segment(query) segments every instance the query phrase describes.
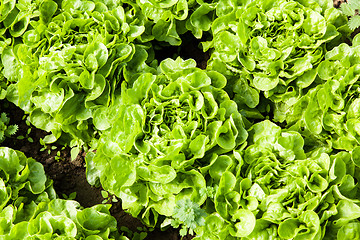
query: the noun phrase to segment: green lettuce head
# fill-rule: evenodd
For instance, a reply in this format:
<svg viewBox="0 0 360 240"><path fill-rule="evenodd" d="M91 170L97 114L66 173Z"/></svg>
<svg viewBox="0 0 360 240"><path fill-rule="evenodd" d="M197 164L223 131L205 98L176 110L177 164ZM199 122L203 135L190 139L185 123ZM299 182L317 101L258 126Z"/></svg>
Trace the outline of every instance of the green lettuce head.
<svg viewBox="0 0 360 240"><path fill-rule="evenodd" d="M341 36L340 31L346 31L346 19L338 10L333 8L331 1L320 1L306 0L302 1L290 0L270 1L266 0L237 2L224 0L219 2L216 12L218 17L212 24L213 41L203 43L205 49L211 49L212 53L208 68L222 72L229 78L228 89L234 96L234 101L243 106L254 109L259 103L259 93L263 92L264 96L274 102L285 102L299 96L302 90L307 88L316 81L317 71L316 67L322 61L327 50L337 44Z"/></svg>
<svg viewBox="0 0 360 240"><path fill-rule="evenodd" d="M71 200L58 199L52 185L52 181L46 177L42 164L31 158L27 158L22 152L1 146L0 151L0 239L9 239L13 240L22 239L66 239L73 240L78 239L115 240L127 240L128 238L121 236L117 230L117 224L115 218L111 216L109 211L110 205L99 204L89 208L82 208L78 202Z"/></svg>
<svg viewBox="0 0 360 240"><path fill-rule="evenodd" d="M360 194L358 183L359 178L356 173L360 170L358 166L359 156L359 148L350 153L343 151L332 153L330 148L325 148L320 145L313 151L304 151L304 140L298 132L283 129L267 120L252 126L249 130L248 145L235 151L233 155L237 161L222 160L221 164L217 162L217 170L222 169L221 174L218 178L210 170L206 172L202 169L205 176L209 173L215 180L211 183L207 182L215 191L214 196L208 198L205 209L208 214L204 221L204 225L196 229L197 239L264 239L335 239L340 236L348 239L359 234Z"/></svg>
<svg viewBox="0 0 360 240"><path fill-rule="evenodd" d="M134 39L139 38L145 29L141 22L137 22L135 16L128 14L119 2L108 1L104 3L99 1L65 0L57 3L51 0L43 1L32 1L28 10L29 14L24 16L28 23L20 35L13 35L10 39L0 40L0 46L2 73L6 80L12 83L7 90L7 99L21 108L30 115L29 121L36 127L52 133L43 139L48 143L54 142L61 137L64 142L73 146L80 146L91 141L94 136L93 118L96 118L95 110L108 106L113 92L123 79L122 72L123 68L131 59L135 52ZM19 13L16 18L26 13L21 4L12 5L12 1L7 1L5 9L13 7L7 18L3 21L4 25L13 13ZM5 30L12 33L11 28Z"/></svg>
<svg viewBox="0 0 360 240"><path fill-rule="evenodd" d="M222 89L226 84L225 76L213 71L206 71L198 69L194 60L184 60L178 58L175 60L167 59L161 62L156 75L149 73L141 74L135 81L123 84L121 98L111 115L115 115L113 127L108 130L102 136L95 156L89 155L87 161L89 182L94 183L99 179L104 188L121 198L124 209L128 210L133 216L141 216L146 223L152 225L156 223L158 214L171 216L178 201L187 198L197 204L202 205L206 198L206 181L198 168L209 164L211 155L218 155L229 152L241 145L247 139L247 132L244 127L243 119L237 109L236 103L230 100L226 92Z"/></svg>
<svg viewBox="0 0 360 240"><path fill-rule="evenodd" d="M279 108L275 112L275 116L285 116L285 120L289 127L294 130L300 132L310 140L315 141L321 141L325 144L330 144L333 148L351 151L355 149L360 143L359 138L360 115L359 110L360 103L359 94L359 85L360 69L358 52L360 49L360 36L358 35L354 38L351 46L344 43L326 53L325 60L321 62L318 68L318 77L323 83L316 86L287 108Z"/></svg>

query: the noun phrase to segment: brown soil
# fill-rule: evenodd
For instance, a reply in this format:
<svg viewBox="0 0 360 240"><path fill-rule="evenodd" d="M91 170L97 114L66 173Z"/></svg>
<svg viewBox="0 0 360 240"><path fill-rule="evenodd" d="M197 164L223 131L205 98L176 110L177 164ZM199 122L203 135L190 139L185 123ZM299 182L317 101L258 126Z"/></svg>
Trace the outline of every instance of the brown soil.
<svg viewBox="0 0 360 240"><path fill-rule="evenodd" d="M347 0L333 0L333 3L335 8L339 8L342 3L347 2Z"/></svg>

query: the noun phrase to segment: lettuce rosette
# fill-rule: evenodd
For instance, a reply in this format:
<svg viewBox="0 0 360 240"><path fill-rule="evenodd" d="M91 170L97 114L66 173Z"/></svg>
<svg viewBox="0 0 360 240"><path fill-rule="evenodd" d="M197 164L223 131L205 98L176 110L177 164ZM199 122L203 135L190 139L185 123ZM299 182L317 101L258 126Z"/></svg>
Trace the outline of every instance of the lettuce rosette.
<svg viewBox="0 0 360 240"><path fill-rule="evenodd" d="M123 83L121 95L109 117L115 116L112 127L105 131L97 144L96 154L90 152L87 156L87 179L92 184L101 184L103 188L121 199L122 207L134 216L139 217L147 224L152 226L156 225L159 215L170 217L178 203L187 199L200 206L204 203L207 197L206 191L207 181L199 170L214 160L212 156L222 155L232 151L242 145L247 137L244 120L238 111L236 103L232 101L222 88L226 85L226 78L217 72L198 69L194 60L190 59L185 61L179 58L175 60L167 59L160 63L157 74L145 73L138 76L134 81Z"/></svg>
<svg viewBox="0 0 360 240"><path fill-rule="evenodd" d="M275 112L275 116L285 116L285 121L289 128L300 132L311 141L320 141L331 146L336 149L341 149L351 151L360 144L359 139L360 114L359 111L360 102L359 95L359 83L360 70L359 66L360 37L358 36L353 39L352 46L346 44L342 44L326 54L325 59L318 67L318 78L325 83L316 86L287 108L283 108L279 107Z"/></svg>
<svg viewBox="0 0 360 240"><path fill-rule="evenodd" d="M332 8L333 1L318 1L308 0L302 1L290 0L270 1L266 0L254 1L250 0L237 2L229 0L221 0L216 7L217 17L210 26L213 37L211 41L203 43L204 50L211 49L211 57L208 68L224 73L228 79L228 85L227 89L234 100L241 106L249 108L249 112L259 118L259 112L265 111L263 107L265 101L260 101L260 96L264 96L274 102L289 102L300 96L303 91L313 84L317 84L316 77L318 73L316 68L323 59L327 50L339 44L341 37L349 30L346 24L347 20L338 9Z"/></svg>
<svg viewBox="0 0 360 240"><path fill-rule="evenodd" d="M0 238L12 240L21 239L27 240L36 239L61 239L74 240L78 239L93 240L128 240L126 236L121 236L117 230L117 226L116 219L110 215L110 205L96 205L90 208L83 209L78 202L70 200L56 199L47 202L43 201L36 206L32 206L34 212L25 214L28 219L20 219L18 209L11 205L5 208L0 214L1 229Z"/></svg>
<svg viewBox="0 0 360 240"><path fill-rule="evenodd" d="M6 80L12 83L7 90L7 99L14 103L30 115L29 120L36 127L52 133L45 138L45 142L53 142L61 137L64 143L71 142L71 146L79 146L92 140L94 133L93 118L97 118L96 110L108 106L113 92L123 79L122 70L135 54L135 48L134 39L139 38L146 28L137 19L136 12L127 13L118 1L96 1L66 0L59 2L45 0L43 1L31 1L31 9L37 17L29 20L29 23L21 35L2 41L0 46L1 56L2 73ZM5 6L13 7L12 12L22 12L20 2L14 5L10 4Z"/></svg>
<svg viewBox="0 0 360 240"><path fill-rule="evenodd" d="M304 140L298 132L283 129L269 121L263 121L250 127L247 147L236 150L232 158L224 159L216 164L218 174L214 175L209 169L208 174L216 179L211 186L215 191L213 198L209 197L205 209L208 214L205 218L203 226L195 229L197 235L196 239L207 240L212 239L289 239L352 239L360 234L360 223L358 219L360 215L359 186L355 183L360 180L355 173L360 170L358 164L360 151L332 153L330 148L319 146L316 150L307 152L304 149Z"/></svg>
<svg viewBox="0 0 360 240"><path fill-rule="evenodd" d="M0 151L0 239L8 240L29 239L64 239L73 240L77 239L96 240L125 240L129 238L121 236L117 230L117 224L115 218L111 216L109 211L110 205L97 205L90 208L82 208L77 201L58 199L52 185L52 181L46 177L43 165L32 158L27 158L22 152L1 146Z"/></svg>
<svg viewBox="0 0 360 240"><path fill-rule="evenodd" d="M33 210L33 206L45 199L54 199L55 195L52 185L52 180L47 179L42 165L31 158L27 158L22 152L3 147L1 147L0 150L0 212L5 210L3 209L10 205L16 205L23 211L29 211Z"/></svg>

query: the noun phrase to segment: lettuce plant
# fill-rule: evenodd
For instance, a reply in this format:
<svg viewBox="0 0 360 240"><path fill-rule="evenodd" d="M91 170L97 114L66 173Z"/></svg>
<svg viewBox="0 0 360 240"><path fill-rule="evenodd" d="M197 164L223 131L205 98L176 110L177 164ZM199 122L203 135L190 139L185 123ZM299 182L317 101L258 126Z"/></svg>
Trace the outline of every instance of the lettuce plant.
<svg viewBox="0 0 360 240"><path fill-rule="evenodd" d="M359 222L358 218L360 213L359 198L358 176L354 173L359 171L358 161L359 147L355 149L351 153L343 151L336 153L332 153L330 148L318 146L316 150L306 152L303 147L304 140L298 132L283 129L269 121L263 121L254 125L249 129L248 146L235 152L234 156L237 161L224 161L217 163L218 181L214 181L215 194L204 207L208 214L205 219L204 225L196 229L197 239L339 239L343 237L350 240L354 236L359 236ZM213 176L210 169L207 173Z"/></svg>
<svg viewBox="0 0 360 240"><path fill-rule="evenodd" d="M360 36L356 36L353 41L351 46L344 43L327 53L324 61L319 65L318 72L318 78L322 80L323 84L318 85L303 96L289 108L275 113L286 116L286 122L289 127L302 133L309 138L321 140L325 143L328 142L333 148L351 151L359 144L358 132L359 118L360 116L358 112L359 105L358 90L359 85L358 80L360 75L359 68L359 60L358 52L360 48Z"/></svg>
<svg viewBox="0 0 360 240"><path fill-rule="evenodd" d="M31 158L27 158L22 152L3 147L0 147L0 180L1 190L0 209L3 210L6 206L14 204L24 207L23 205L33 206L33 202L38 203L40 202L42 198L51 200L56 197L52 185L52 181L47 179L42 165Z"/></svg>
<svg viewBox="0 0 360 240"><path fill-rule="evenodd" d="M3 42L1 58L3 76L12 83L7 90L7 99L14 103L30 114L30 121L34 126L52 133L45 138L45 142L53 142L61 137L64 142L71 142L70 146L81 145L91 141L94 136L94 127L92 123L96 110L109 104L113 92L122 80L122 69L135 53L135 47L132 41L143 33L145 28L141 25L137 25L136 17L126 13L123 7L116 2L109 1L105 3L98 1L81 1L65 0L58 3L51 0L31 1L31 8L27 8L28 13L25 27L21 34L12 36L11 41ZM5 9L15 13L24 14L20 0L19 4L8 4ZM5 33L12 32L10 28L2 28ZM5 18L3 25L7 22Z"/></svg>
<svg viewBox="0 0 360 240"><path fill-rule="evenodd" d="M125 240L129 238L121 236L117 230L117 224L115 218L111 216L109 211L110 205L97 205L90 208L82 208L77 201L58 199L52 185L52 181L46 177L44 170L42 165L31 158L27 158L22 152L2 147L0 150L0 239L7 239L11 240L24 239L57 239L116 240Z"/></svg>
<svg viewBox="0 0 360 240"><path fill-rule="evenodd" d="M201 209L199 205L193 202L189 199L178 200L176 207L174 209L172 219L173 217L173 221L171 223L172 226L177 228L181 224L182 224L182 228L179 232L181 236L185 236L188 232L189 229L189 234L193 235L194 234L193 229L194 231L197 227L204 226L205 222L205 218L207 215L205 210Z"/></svg>
<svg viewBox="0 0 360 240"><path fill-rule="evenodd" d="M117 104L113 106L113 112L108 116L115 116L113 121L114 125L103 134L99 141L96 154L87 154L87 173L88 181L92 184L101 183L104 189L117 196L121 199L123 208L127 210L134 216L139 216L146 223L153 226L157 223L158 215L172 216L175 206L180 200L189 199L195 204L202 205L206 198L206 180L199 170L199 167L208 165L210 161L218 155L230 152L242 144L248 138L243 119L237 109L236 103L230 100L226 92L222 89L226 84L226 78L217 72L198 69L194 60L168 59L161 62L157 74L145 73L138 76L133 82L123 83L121 96Z"/></svg>
<svg viewBox="0 0 360 240"><path fill-rule="evenodd" d="M3 239L75 239L84 239L113 240L117 239L122 240L127 240L128 238L124 236L120 236L117 231L115 218L111 216L109 210L110 206L102 205L97 205L90 208L82 209L79 203L71 200L55 199L48 202L43 201L35 207L33 215L27 215L29 220L18 222L16 209L11 205L5 208L1 214L0 218L3 222L7 221L7 227L9 231L3 233L0 237L6 237Z"/></svg>
<svg viewBox="0 0 360 240"><path fill-rule="evenodd" d="M213 22L211 26L213 37L212 41L202 43L205 49L211 49L212 53L208 68L224 73L228 78L228 90L239 105L244 107L253 108L260 104L259 92L263 92L264 96L274 102L288 102L295 98L300 96L302 91L316 82L317 66L323 59L327 49L337 45L342 34L349 30L346 25L346 19L339 10L333 8L331 1L316 1L310 0L300 1L292 0L270 1L266 0L254 1L242 1L220 0L216 8L217 17ZM261 110L261 106L249 112L255 113Z"/></svg>

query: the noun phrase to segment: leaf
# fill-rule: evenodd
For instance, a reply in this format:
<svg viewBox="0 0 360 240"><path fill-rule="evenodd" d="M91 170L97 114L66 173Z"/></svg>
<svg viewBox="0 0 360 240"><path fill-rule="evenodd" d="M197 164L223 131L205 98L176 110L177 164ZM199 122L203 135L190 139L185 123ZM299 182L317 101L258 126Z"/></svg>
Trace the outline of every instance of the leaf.
<svg viewBox="0 0 360 240"><path fill-rule="evenodd" d="M256 89L263 91L267 91L271 90L277 86L279 82L279 78L277 77L274 78L265 76L266 75L262 75L258 74L260 75L254 75L253 84Z"/></svg>
<svg viewBox="0 0 360 240"><path fill-rule="evenodd" d="M222 156L218 156L210 167L209 169L209 173L212 178L217 182L219 182L223 174L232 167L234 163L232 159L229 157L225 155L220 155Z"/></svg>
<svg viewBox="0 0 360 240"><path fill-rule="evenodd" d="M358 15L354 15L356 16L352 16L349 21L348 24L351 30L354 30L360 26L360 16Z"/></svg>
<svg viewBox="0 0 360 240"><path fill-rule="evenodd" d="M190 21L193 26L197 29L200 29L204 31L208 31L210 29L212 21L210 17L207 14L215 8L213 7L209 4L203 3L205 4L201 4L200 7L197 8L190 17Z"/></svg>
<svg viewBox="0 0 360 240"><path fill-rule="evenodd" d="M222 61L226 62L230 62L236 59L237 54L236 53L240 46L239 41L240 43L239 37L226 31L224 31L215 36L214 42L214 46L220 54L219 56Z"/></svg>
<svg viewBox="0 0 360 240"><path fill-rule="evenodd" d="M236 222L233 228L230 229L230 234L235 237L246 237L251 234L255 227L256 221L255 215L250 211L248 210L242 209L238 209L232 217L232 220L235 220Z"/></svg>
<svg viewBox="0 0 360 240"><path fill-rule="evenodd" d="M343 13L348 16L354 16L355 14L355 7L354 9L352 4L350 4L344 3L340 5L340 8Z"/></svg>
<svg viewBox="0 0 360 240"><path fill-rule="evenodd" d="M340 200L338 204L337 205L338 214L334 216L338 221L341 220L350 220L358 218L360 215L360 207L354 203L350 201L346 200Z"/></svg>
<svg viewBox="0 0 360 240"><path fill-rule="evenodd" d="M103 190L102 189L101 194L103 198L108 198L109 194L108 196L108 192L107 192Z"/></svg>
<svg viewBox="0 0 360 240"><path fill-rule="evenodd" d="M337 238L340 239L353 239L360 238L360 223L358 222L351 222L346 224L341 227L337 234Z"/></svg>
<svg viewBox="0 0 360 240"><path fill-rule="evenodd" d="M78 155L80 151L80 147L78 146L71 148L70 154L71 156L71 160L75 160Z"/></svg>
<svg viewBox="0 0 360 240"><path fill-rule="evenodd" d="M46 23L50 21L52 17L55 13L58 7L58 6L54 1L50 0L47 0L42 2L39 9L40 11L40 19Z"/></svg>
<svg viewBox="0 0 360 240"><path fill-rule="evenodd" d="M88 46L87 47L84 53L84 60L86 65L89 69L90 71L95 70L104 66L108 58L108 50L104 44L98 42L94 42Z"/></svg>
<svg viewBox="0 0 360 240"><path fill-rule="evenodd" d="M348 3L348 5L350 5L352 9L358 9L359 10L360 9L360 5L358 1L354 0L349 0Z"/></svg>

